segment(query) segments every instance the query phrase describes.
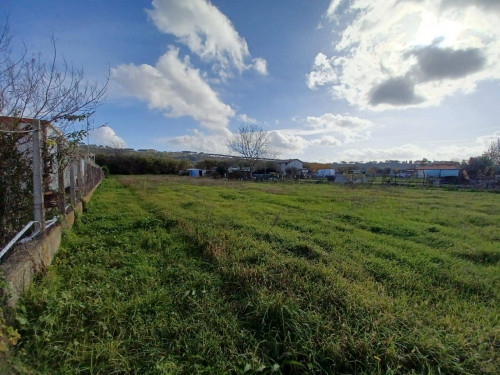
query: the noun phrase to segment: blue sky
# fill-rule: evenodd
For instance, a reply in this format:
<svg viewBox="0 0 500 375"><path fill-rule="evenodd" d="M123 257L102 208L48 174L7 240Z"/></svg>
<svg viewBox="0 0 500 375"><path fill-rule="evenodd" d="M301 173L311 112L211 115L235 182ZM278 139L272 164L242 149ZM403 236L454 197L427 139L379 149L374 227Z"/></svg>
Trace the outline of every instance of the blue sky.
<svg viewBox="0 0 500 375"><path fill-rule="evenodd" d="M90 79L103 80L109 69L111 74L107 98L92 120L95 125L108 124L91 134L90 143L173 151L182 150L227 153L225 138L243 122L257 123L269 132L273 146L283 156L325 162L347 160L360 161L393 159L414 160L425 158L439 160L460 160L483 153L490 142L500 137L500 3L496 0L272 0L160 0L54 1L2 0L0 15L4 20L8 15L15 43L25 43L30 51L38 51L50 58L50 34L56 37L58 55L84 69Z"/></svg>

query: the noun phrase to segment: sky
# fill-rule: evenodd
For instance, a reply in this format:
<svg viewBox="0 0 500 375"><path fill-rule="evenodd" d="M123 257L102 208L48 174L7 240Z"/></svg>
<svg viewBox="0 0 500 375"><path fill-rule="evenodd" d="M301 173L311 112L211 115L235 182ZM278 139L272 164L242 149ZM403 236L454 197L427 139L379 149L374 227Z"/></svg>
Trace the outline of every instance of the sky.
<svg viewBox="0 0 500 375"><path fill-rule="evenodd" d="M109 73L107 98L90 120L96 129L91 132L89 142L117 147L166 151L196 151L210 153L228 153L226 139L242 124L256 124L268 131L272 146L281 157L320 162L391 160L462 160L483 153L500 135L500 0L109 0L1 0L0 19L3 23L8 18L15 45L25 44L29 51L51 58L50 36L55 36L58 56L83 69L88 79L104 83Z"/></svg>

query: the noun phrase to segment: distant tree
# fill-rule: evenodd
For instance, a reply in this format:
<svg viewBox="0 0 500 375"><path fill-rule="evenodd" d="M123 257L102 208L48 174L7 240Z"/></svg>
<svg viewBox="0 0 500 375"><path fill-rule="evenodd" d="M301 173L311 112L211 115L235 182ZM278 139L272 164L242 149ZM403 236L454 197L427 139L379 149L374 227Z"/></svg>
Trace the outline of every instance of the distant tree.
<svg viewBox="0 0 500 375"><path fill-rule="evenodd" d="M330 163L321 163L313 162L307 163L309 162L304 162L303 164L304 168L307 168L310 172L315 173L320 169L330 169L332 168L332 164Z"/></svg>
<svg viewBox="0 0 500 375"><path fill-rule="evenodd" d="M500 165L500 138L490 144L488 149L487 150L483 155L484 156L488 156L492 161L495 165Z"/></svg>
<svg viewBox="0 0 500 375"><path fill-rule="evenodd" d="M250 174L252 175L258 163L265 158L276 157L271 150L269 133L260 126L256 124L241 124L237 130L232 133L233 134L227 138L227 145L230 150L241 155L248 163L250 170Z"/></svg>
<svg viewBox="0 0 500 375"><path fill-rule="evenodd" d="M216 167L218 163L218 161L214 159L203 159L196 162L196 167L200 169L209 170Z"/></svg>
<svg viewBox="0 0 500 375"><path fill-rule="evenodd" d="M300 169L296 167L287 167L285 171L287 176L292 178L296 178L300 177L302 173L301 169Z"/></svg>
<svg viewBox="0 0 500 375"><path fill-rule="evenodd" d="M230 160L219 160L216 165L216 170L217 174L221 177L226 177L229 170L230 165L231 167L232 161Z"/></svg>
<svg viewBox="0 0 500 375"><path fill-rule="evenodd" d="M356 164L348 164L350 165L345 165L338 167L338 171L341 173L347 173L353 170L359 170L360 168L360 166Z"/></svg>
<svg viewBox="0 0 500 375"><path fill-rule="evenodd" d="M467 172L470 177L475 178L486 176L494 173L494 167L493 169L494 164L491 158L486 155L481 156L472 157L466 162L464 166Z"/></svg>
<svg viewBox="0 0 500 375"><path fill-rule="evenodd" d="M264 162L262 166L265 174L273 172L276 173L280 171L280 169L278 165L275 161L271 160L268 160Z"/></svg>
<svg viewBox="0 0 500 375"><path fill-rule="evenodd" d="M366 171L366 175L369 176L376 176L378 174L383 173L384 170L382 168L378 168L374 166L370 166Z"/></svg>
<svg viewBox="0 0 500 375"><path fill-rule="evenodd" d="M190 161L186 159L176 160L159 155L131 153L116 154L104 153L96 153L96 162L102 166L108 168L110 174L157 174L177 174L181 171L191 167Z"/></svg>

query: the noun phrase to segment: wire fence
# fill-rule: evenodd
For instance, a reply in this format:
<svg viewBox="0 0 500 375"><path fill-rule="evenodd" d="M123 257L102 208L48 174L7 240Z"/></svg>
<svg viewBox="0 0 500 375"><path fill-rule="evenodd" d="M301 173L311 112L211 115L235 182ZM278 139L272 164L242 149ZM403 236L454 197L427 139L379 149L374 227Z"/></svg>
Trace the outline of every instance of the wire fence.
<svg viewBox="0 0 500 375"><path fill-rule="evenodd" d="M61 131L46 121L27 119L0 117L0 258L5 257L15 243L43 232L61 216L73 209L89 193L99 184L103 177L102 169L92 161L88 154L66 139Z"/></svg>

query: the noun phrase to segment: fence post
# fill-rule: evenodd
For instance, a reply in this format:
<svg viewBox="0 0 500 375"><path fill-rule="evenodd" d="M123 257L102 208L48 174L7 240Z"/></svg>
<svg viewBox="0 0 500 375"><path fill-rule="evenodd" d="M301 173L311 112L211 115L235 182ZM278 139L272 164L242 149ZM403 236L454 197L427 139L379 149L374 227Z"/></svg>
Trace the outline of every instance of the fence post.
<svg viewBox="0 0 500 375"><path fill-rule="evenodd" d="M77 171L78 175L78 199L81 203L84 193L85 193L83 189L84 189L84 184L82 166L82 160L84 159L79 159L78 162L78 167Z"/></svg>
<svg viewBox="0 0 500 375"><path fill-rule="evenodd" d="M40 144L41 137L40 136L40 120L34 119L32 123L34 130L32 136L32 150L33 182L34 208L34 220L39 222L41 225L42 234L45 230L44 199L43 193L42 170L42 162Z"/></svg>
<svg viewBox="0 0 500 375"><path fill-rule="evenodd" d="M63 160L57 160L57 164L58 184L57 194L58 208L59 214L64 215L66 214L65 203L65 193L64 174L65 168L62 167L63 163ZM60 154L63 147L62 140L58 138L57 143L57 153Z"/></svg>
<svg viewBox="0 0 500 375"><path fill-rule="evenodd" d="M76 194L75 179L75 175L74 170L75 164L73 159L69 165L70 169L70 196L71 204L73 207L74 209L76 206Z"/></svg>
<svg viewBox="0 0 500 375"><path fill-rule="evenodd" d="M89 161L90 169L91 185L90 190L92 190L95 185L94 182L94 170L93 165L90 165L90 158Z"/></svg>

